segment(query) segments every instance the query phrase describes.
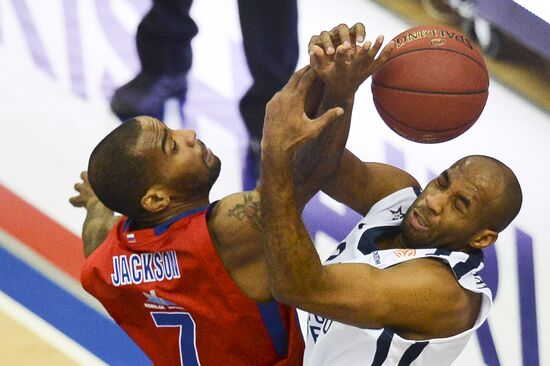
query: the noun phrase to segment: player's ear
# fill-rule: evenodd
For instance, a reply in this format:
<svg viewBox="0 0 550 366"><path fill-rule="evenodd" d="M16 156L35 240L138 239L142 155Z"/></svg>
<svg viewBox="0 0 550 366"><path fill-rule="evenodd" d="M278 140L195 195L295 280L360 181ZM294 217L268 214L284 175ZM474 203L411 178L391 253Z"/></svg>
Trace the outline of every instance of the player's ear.
<svg viewBox="0 0 550 366"><path fill-rule="evenodd" d="M492 230L488 229L482 229L472 239L469 244L470 246L476 249L483 249L491 245L496 241L498 237L498 233Z"/></svg>
<svg viewBox="0 0 550 366"><path fill-rule="evenodd" d="M156 185L149 189L141 199L141 206L147 211L153 213L161 211L169 205L170 201L170 196L167 191L160 186Z"/></svg>

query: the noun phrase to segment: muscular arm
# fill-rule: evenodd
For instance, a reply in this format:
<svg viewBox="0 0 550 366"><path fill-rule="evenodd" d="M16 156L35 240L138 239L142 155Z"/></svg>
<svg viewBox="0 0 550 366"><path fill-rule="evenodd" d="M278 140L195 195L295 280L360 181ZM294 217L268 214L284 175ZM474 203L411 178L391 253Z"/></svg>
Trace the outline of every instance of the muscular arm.
<svg viewBox="0 0 550 366"><path fill-rule="evenodd" d="M329 94L325 94L319 106L319 115L337 106L343 107L344 112L337 120L317 137L316 143L309 143L301 147L294 156L292 163L292 178L296 186L296 196L299 203L299 208L301 212L305 205L336 170L340 159L341 152L344 148L350 126L353 98L341 101ZM246 248L247 243L260 249L261 237L261 217L262 213L260 195L262 185L261 178L257 189L228 196L222 199L210 217L210 227L212 232L217 238L217 242L221 245L231 245L237 241L241 247ZM291 97L281 103L291 103ZM316 88L321 85L317 83Z"/></svg>
<svg viewBox="0 0 550 366"><path fill-rule="evenodd" d="M305 204L325 185L337 169L346 143L350 125L355 92L365 79L390 57L393 47L391 43L375 58L382 45L383 37L379 36L374 44L367 42L362 46L355 46L355 40L364 38L364 26L359 23L350 28L342 24L332 30L313 37L310 42L310 63L318 78L314 80L309 77L297 81L297 76L303 69L294 75L285 88L272 99L264 124L264 135L280 133L287 120L297 115L301 118L304 113L311 118L314 114L319 115L338 107L343 113L336 116L333 122L312 139L298 147L292 157L292 179L295 188L294 192L300 212L304 208ZM241 241L249 240L259 242L260 231L241 226L251 225L258 229L259 217L261 212L258 192L261 192L263 183L260 176L260 183L255 191L230 196L222 200L224 210L217 210L222 213L237 207L253 207L248 202L254 202L254 211L257 215L253 221L241 221L230 215L231 220L226 220L227 215L216 215L213 220L219 219L224 222L213 222L213 227L216 232L228 234L226 230L238 230ZM336 50L330 55L324 51L330 47Z"/></svg>
<svg viewBox="0 0 550 366"><path fill-rule="evenodd" d="M354 154L347 150L343 154L337 171L328 184L323 187L323 191L336 200L344 204L364 216L370 209L374 203L394 192L406 187L411 187L420 188L419 184L414 177L402 170L387 164L367 162L363 162L357 158Z"/></svg>
<svg viewBox="0 0 550 366"><path fill-rule="evenodd" d="M364 328L392 328L402 336L412 339L424 339L454 335L472 326L479 307L479 297L461 288L450 271L442 263L429 259L420 259L408 262L383 270L364 264L338 264L323 266L320 261L298 211L298 206L289 183L291 169L287 158L264 153L264 162L272 168L263 170L262 175L265 184L262 194L262 205L268 208L263 211L264 244L274 297L280 301L333 320Z"/></svg>
<svg viewBox="0 0 550 366"><path fill-rule="evenodd" d="M359 86L381 65L389 58L393 48L391 43L382 51L379 57L374 59L382 45L383 37L379 36L371 48L371 43L367 42L362 46L356 45L356 39L364 40L365 31L363 24L358 23L349 29L345 24L340 24L328 32L323 32L318 36L313 36L309 44L310 64L324 84L324 94L318 110L317 117L337 106L342 108L344 112L336 121L320 132L319 136L300 147L294 153L292 163L293 178L298 206L301 211L305 205L328 181L334 174L338 167L343 153L349 132L355 93ZM319 94L309 89L308 96ZM306 99L306 114L308 111L308 104ZM333 53L327 50L334 49Z"/></svg>
<svg viewBox="0 0 550 366"><path fill-rule="evenodd" d="M354 46L357 32L365 34L362 25L355 25L351 31L343 24L330 31L334 39L323 32L320 37L313 37L310 46L310 62L315 72L304 68L293 75L283 90L275 95L268 105L264 125L264 142L267 136L277 136L286 141L290 140L297 146L291 159L292 171L287 178L293 181L293 193L300 213L306 203L327 181L336 170L345 145L349 129L354 95L360 84L381 64L388 58L392 50L392 44L386 47L379 57L375 59L384 39L380 36L373 46L369 41L362 46ZM236 284L247 294L256 299L268 299L271 295L267 265L261 245L262 240L260 192L262 192L263 182L261 177L257 190L225 197L210 215L209 227L220 257ZM335 54L329 55L322 50L337 45ZM306 133L295 126L292 121L300 121ZM311 119L317 107L319 118ZM323 95L319 108L317 100Z"/></svg>
<svg viewBox="0 0 550 366"><path fill-rule="evenodd" d="M295 193L300 211L302 211L308 201L327 183L329 178L334 175L337 169L346 143L350 128L353 105L354 100L353 96L342 100L337 96L326 92L319 107L317 115L321 115L332 108L339 107L343 109L344 113L332 124L322 131L316 139L307 143L303 146L294 154L292 162L293 179L296 188Z"/></svg>
<svg viewBox="0 0 550 366"><path fill-rule="evenodd" d="M300 215L301 203L293 173L293 158L298 148L308 141L322 145L317 136L323 135L322 130L333 127L330 123L313 124L295 113L288 113L288 117L270 110L277 106L272 99L267 111L262 144L261 195L264 249L273 295L280 301L337 321L360 327L374 328L389 327L408 337L418 339L456 334L470 326L475 319L475 301L479 297L471 296L458 285L451 272L439 262L419 259L384 270L379 270L365 264L341 264L326 266L322 265ZM345 153L338 174L325 189L338 199L351 205L359 212L366 212L377 198L407 185L417 185L416 181L405 173L384 165L364 164L352 155ZM278 125L272 115L279 116ZM361 192L371 189L367 195Z"/></svg>

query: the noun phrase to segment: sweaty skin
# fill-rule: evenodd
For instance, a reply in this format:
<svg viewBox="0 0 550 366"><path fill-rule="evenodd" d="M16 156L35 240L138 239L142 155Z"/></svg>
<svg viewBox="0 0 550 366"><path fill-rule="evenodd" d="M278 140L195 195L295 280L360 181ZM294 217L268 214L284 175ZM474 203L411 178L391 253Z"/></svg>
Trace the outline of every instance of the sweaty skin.
<svg viewBox="0 0 550 366"><path fill-rule="evenodd" d="M292 165L292 176L298 184L296 188L296 199L301 211L306 203L319 189L336 168L348 134L355 91L370 74L389 57L392 48L388 47L375 59L383 40L379 37L374 45L368 42L360 48L360 57L351 57L355 49L355 38L364 38L364 28L361 23L351 28L341 25L333 33L348 43L339 45L332 56L324 54L313 37L311 44L311 66L299 70L276 96L270 107L280 118L302 112L313 105L319 105L319 118L313 119L303 116L313 127L331 122L329 127L319 131L316 137L318 144L313 140L307 143L294 155ZM214 207L209 218L208 227L216 249L226 269L237 286L247 295L257 301L267 301L272 298L266 263L261 244L261 225L260 185L256 190L234 194L221 199ZM200 194L188 197L174 187L167 194L162 187L153 186L141 201L154 213L136 220L136 227L150 227L169 219L178 213L209 202L207 192L200 192L200 186L196 187ZM201 143L186 130L174 131L148 117L139 117L152 136L143 139L153 145L168 146L161 149L169 154L170 141L175 140L189 147L190 151L195 151ZM88 205L89 216L101 215L105 225L98 225L98 221L86 220L84 224L85 242L85 253L89 255L102 241L103 236L88 234L108 231L116 220L106 208ZM159 155L159 164L164 164L162 169L183 182L187 179L188 184L208 176L206 172L198 176L180 175L180 166ZM207 155L202 155L196 168L189 173L201 172L200 164L212 160L211 153L207 149ZM312 95L322 95L322 101L312 101Z"/></svg>
<svg viewBox="0 0 550 366"><path fill-rule="evenodd" d="M460 286L449 267L438 260L420 259L405 262L383 270L364 264L353 263L322 265L302 221L295 195L295 183L292 178L291 162L297 149L320 132L301 120L298 113L294 117L282 120L270 115L273 111L268 104L264 129L269 131L262 142L262 167L261 171L264 245L273 294L277 300L325 318L361 328L390 328L406 339L419 340L452 336L471 328L479 313L481 296ZM399 232L382 236L376 243L377 249L418 248L437 248L466 252L487 247L495 242L499 232L515 217L521 205L521 191L513 173L489 157L471 156L460 160L430 183L407 211ZM405 172L384 164L363 163L348 151L344 152L336 174L322 190L364 216L376 202L399 189L419 186L415 179ZM329 52L331 37L323 37L323 48Z"/></svg>

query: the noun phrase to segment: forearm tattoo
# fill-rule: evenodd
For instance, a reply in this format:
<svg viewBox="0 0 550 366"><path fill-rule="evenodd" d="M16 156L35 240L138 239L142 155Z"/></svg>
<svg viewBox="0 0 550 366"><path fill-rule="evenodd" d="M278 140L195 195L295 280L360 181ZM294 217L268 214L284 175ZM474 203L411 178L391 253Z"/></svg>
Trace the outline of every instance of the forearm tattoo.
<svg viewBox="0 0 550 366"><path fill-rule="evenodd" d="M233 217L240 221L248 220L251 226L254 230L261 231L261 204L259 200L254 200L254 195L250 192L244 192L244 203L236 205L228 210L228 216Z"/></svg>

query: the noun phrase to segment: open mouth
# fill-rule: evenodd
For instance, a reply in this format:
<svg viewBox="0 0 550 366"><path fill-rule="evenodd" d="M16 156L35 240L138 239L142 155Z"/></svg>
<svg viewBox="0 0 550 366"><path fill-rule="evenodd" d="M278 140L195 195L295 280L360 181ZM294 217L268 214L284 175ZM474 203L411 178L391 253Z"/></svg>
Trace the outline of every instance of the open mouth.
<svg viewBox="0 0 550 366"><path fill-rule="evenodd" d="M414 209L411 213L410 223L412 227L418 230L425 231L429 230L426 220L418 211L417 209Z"/></svg>

